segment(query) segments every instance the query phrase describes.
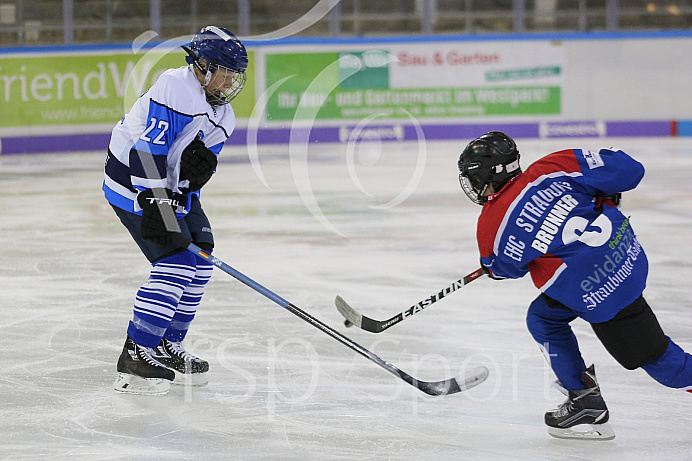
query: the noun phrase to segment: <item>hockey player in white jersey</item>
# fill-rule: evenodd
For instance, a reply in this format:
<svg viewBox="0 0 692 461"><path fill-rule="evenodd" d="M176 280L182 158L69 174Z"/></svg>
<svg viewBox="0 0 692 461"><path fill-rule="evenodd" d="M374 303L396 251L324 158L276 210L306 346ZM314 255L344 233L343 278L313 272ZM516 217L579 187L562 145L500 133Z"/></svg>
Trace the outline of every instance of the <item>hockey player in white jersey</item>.
<svg viewBox="0 0 692 461"><path fill-rule="evenodd" d="M207 381L208 362L192 355L183 348L182 342L196 313L214 266L176 244L174 237L181 237L208 251L213 250L214 242L210 224L200 204L200 190L210 179L217 166L219 152L235 126L234 111L229 104L243 88L248 60L244 46L228 29L208 25L195 34L189 45L183 47L188 65L166 71L148 91L140 97L113 130L108 150L103 187L106 199L152 266L149 278L136 293L133 317L128 326L125 345L117 363L117 378L113 387L120 392L144 394L165 394L173 383L204 385Z"/></svg>

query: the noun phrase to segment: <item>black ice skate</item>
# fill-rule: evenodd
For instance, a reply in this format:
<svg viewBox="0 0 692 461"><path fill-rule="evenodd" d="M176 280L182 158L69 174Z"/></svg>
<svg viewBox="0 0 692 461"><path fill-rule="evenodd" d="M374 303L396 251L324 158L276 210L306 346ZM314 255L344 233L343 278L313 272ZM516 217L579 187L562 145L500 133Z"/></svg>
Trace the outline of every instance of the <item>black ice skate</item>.
<svg viewBox="0 0 692 461"><path fill-rule="evenodd" d="M175 377L174 372L153 358L153 349L137 345L128 335L117 364L118 376L114 384L114 389L119 392L136 394L155 395L163 395L169 391L171 382Z"/></svg>
<svg viewBox="0 0 692 461"><path fill-rule="evenodd" d="M581 379L587 388L574 391L569 391L567 400L556 409L545 413L545 423L549 426L548 430L549 434L557 438L582 439L592 439L609 440L616 437L611 428L606 424L609 418L609 412L603 399L596 379L594 367L592 364L587 370L583 371Z"/></svg>
<svg viewBox="0 0 692 461"><path fill-rule="evenodd" d="M209 368L209 363L202 359L193 355L184 349L182 342L173 342L166 339L162 338L161 342L154 352L155 359L174 371L176 378L172 383L182 385L203 386L208 383L207 374Z"/></svg>

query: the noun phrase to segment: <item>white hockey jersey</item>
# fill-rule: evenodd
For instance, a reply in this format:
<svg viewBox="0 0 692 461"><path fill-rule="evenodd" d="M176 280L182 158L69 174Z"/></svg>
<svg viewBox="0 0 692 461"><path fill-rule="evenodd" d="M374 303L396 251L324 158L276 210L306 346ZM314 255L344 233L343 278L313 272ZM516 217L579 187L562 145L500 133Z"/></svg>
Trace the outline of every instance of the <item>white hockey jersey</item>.
<svg viewBox="0 0 692 461"><path fill-rule="evenodd" d="M186 66L169 70L162 74L154 85L138 99L131 109L113 129L108 150L103 188L106 199L114 206L133 213L141 214L136 198L139 191L154 188L167 188L178 193L188 185L188 181L179 181L180 158L184 149L195 139L201 139L209 149L217 155L235 127L235 117L232 107L228 104L213 107L206 100L204 91L191 68ZM184 216L189 206L177 208L178 217Z"/></svg>

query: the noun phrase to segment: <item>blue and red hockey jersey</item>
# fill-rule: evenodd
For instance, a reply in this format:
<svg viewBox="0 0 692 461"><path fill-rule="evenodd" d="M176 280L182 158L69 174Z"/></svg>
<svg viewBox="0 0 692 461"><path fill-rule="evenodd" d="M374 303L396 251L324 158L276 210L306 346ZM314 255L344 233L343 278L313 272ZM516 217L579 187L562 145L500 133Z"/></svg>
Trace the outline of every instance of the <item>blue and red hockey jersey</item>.
<svg viewBox="0 0 692 461"><path fill-rule="evenodd" d="M593 197L612 195L635 188L644 175L644 167L622 151L602 149L598 153L579 149L569 149L550 154L538 160L504 186L502 190L488 197L478 221L477 236L482 263L498 278L519 278L530 272L534 284L540 291L564 304L590 323L606 322L643 293L647 277L648 262L628 219L614 206L597 206Z"/></svg>

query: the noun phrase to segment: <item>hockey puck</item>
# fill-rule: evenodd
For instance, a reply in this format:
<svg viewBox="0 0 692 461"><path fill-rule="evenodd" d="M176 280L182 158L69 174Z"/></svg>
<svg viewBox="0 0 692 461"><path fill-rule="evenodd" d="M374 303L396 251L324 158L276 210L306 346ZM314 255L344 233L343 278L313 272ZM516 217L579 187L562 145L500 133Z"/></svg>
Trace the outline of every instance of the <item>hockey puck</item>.
<svg viewBox="0 0 692 461"><path fill-rule="evenodd" d="M353 326L353 322L352 324L349 320L345 319L347 320L344 320L344 325L349 328Z"/></svg>

